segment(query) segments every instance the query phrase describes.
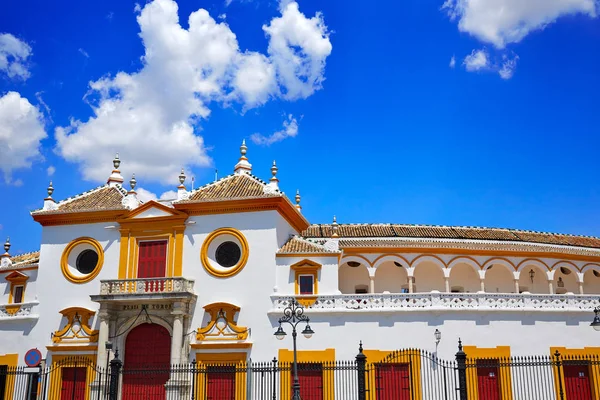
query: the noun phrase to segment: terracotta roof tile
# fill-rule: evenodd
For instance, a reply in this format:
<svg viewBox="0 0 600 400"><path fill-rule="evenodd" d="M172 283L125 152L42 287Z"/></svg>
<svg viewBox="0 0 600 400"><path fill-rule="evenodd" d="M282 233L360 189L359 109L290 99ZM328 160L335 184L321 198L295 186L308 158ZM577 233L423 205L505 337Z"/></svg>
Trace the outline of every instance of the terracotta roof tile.
<svg viewBox="0 0 600 400"><path fill-rule="evenodd" d="M302 238L294 236L284 244L278 252L278 254L291 254L314 253L328 253L337 254L340 252L327 249L323 244L322 241L313 241Z"/></svg>
<svg viewBox="0 0 600 400"><path fill-rule="evenodd" d="M245 198L272 197L282 195L281 191L265 192L266 183L253 175L245 174L232 174L217 181L203 186L193 191L187 200L177 202L179 203L238 199Z"/></svg>
<svg viewBox="0 0 600 400"><path fill-rule="evenodd" d="M454 239L485 240L522 242L595 248L600 248L600 238L519 230L498 228L464 227L413 225L388 224L339 224L338 229L339 238L389 238L396 237L419 238ZM331 237L333 227L329 224L310 225L301 235L306 238L326 238Z"/></svg>
<svg viewBox="0 0 600 400"><path fill-rule="evenodd" d="M120 187L103 185L99 187L59 202L55 210L44 210L42 209L33 211L33 214L44 213L65 213L110 210L126 210L122 203L122 199L126 196L126 191Z"/></svg>
<svg viewBox="0 0 600 400"><path fill-rule="evenodd" d="M11 260L13 264L13 267L31 265L37 264L39 261L40 252L39 251L35 251L35 252L26 253L18 255L11 257Z"/></svg>

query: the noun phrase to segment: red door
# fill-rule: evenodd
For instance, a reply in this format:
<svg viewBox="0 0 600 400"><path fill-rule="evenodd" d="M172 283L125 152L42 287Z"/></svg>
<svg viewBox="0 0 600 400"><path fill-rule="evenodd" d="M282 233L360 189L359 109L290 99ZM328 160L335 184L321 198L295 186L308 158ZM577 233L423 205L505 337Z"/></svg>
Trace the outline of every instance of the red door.
<svg viewBox="0 0 600 400"><path fill-rule="evenodd" d="M166 267L167 241L149 241L147 242L140 242L139 245L138 274L138 278L150 278L165 277Z"/></svg>
<svg viewBox="0 0 600 400"><path fill-rule="evenodd" d="M123 371L123 400L164 400L166 396L164 386L169 378L170 366L170 350L171 340L169 332L163 327L157 324L142 324L131 330L126 339L125 357Z"/></svg>
<svg viewBox="0 0 600 400"><path fill-rule="evenodd" d="M300 394L302 400L323 400L323 371L322 364L318 363L300 363L298 366L298 375L300 386ZM293 374L292 376L292 384L293 382Z"/></svg>
<svg viewBox="0 0 600 400"><path fill-rule="evenodd" d="M225 365L223 366L209 366L207 369L207 400L235 400L235 366L231 365Z"/></svg>
<svg viewBox="0 0 600 400"><path fill-rule="evenodd" d="M575 365L566 363L564 365L565 390L566 394L566 400L592 400L588 365L582 364Z"/></svg>
<svg viewBox="0 0 600 400"><path fill-rule="evenodd" d="M62 381L61 400L85 400L86 394L86 367L62 367Z"/></svg>
<svg viewBox="0 0 600 400"><path fill-rule="evenodd" d="M381 364L376 364L376 374L377 392L376 396L377 400L411 400L410 387L410 379L409 364L405 363L383 363Z"/></svg>
<svg viewBox="0 0 600 400"><path fill-rule="evenodd" d="M498 360L488 359L478 361L477 364L478 390L479 400L501 400L500 387L500 382Z"/></svg>

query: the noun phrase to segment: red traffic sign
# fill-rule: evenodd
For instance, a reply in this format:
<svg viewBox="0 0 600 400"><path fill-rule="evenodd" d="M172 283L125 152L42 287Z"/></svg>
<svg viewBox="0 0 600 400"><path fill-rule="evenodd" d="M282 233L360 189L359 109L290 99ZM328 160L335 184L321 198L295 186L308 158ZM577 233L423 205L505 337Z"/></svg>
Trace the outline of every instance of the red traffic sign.
<svg viewBox="0 0 600 400"><path fill-rule="evenodd" d="M40 364L42 359L42 355L41 352L37 349L31 349L29 350L28 350L24 357L25 364L29 367L36 367Z"/></svg>

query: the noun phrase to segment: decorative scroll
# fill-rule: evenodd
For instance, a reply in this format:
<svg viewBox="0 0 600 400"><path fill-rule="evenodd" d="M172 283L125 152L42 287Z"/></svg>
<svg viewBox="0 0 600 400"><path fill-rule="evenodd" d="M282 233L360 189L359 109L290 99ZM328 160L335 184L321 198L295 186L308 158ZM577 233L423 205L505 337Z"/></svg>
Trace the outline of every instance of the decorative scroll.
<svg viewBox="0 0 600 400"><path fill-rule="evenodd" d="M204 328L198 328L196 340L202 341L237 340L239 341L248 339L249 329L245 327L238 326L234 319L236 314L240 311L240 307L227 303L213 303L204 307L205 311L210 314L211 320Z"/></svg>
<svg viewBox="0 0 600 400"><path fill-rule="evenodd" d="M67 323L60 330L56 331L52 334L52 339L53 343L70 344L98 342L98 330L93 330L90 325L90 319L94 316L95 312L81 307L70 307L59 312L67 319Z"/></svg>

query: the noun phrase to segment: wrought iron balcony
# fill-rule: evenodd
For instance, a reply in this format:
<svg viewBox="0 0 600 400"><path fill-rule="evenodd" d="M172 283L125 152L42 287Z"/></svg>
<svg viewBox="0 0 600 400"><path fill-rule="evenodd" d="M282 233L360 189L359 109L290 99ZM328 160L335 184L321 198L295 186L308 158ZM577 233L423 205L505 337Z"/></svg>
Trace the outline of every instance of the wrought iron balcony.
<svg viewBox="0 0 600 400"><path fill-rule="evenodd" d="M164 278L148 278L132 279L110 280L102 280L100 283L100 294L92 296L93 301L99 300L122 299L124 300L132 298L154 298L158 299L165 298L190 297L195 296L194 291L194 281L181 277L166 277Z"/></svg>
<svg viewBox="0 0 600 400"><path fill-rule="evenodd" d="M576 295L572 294L560 295L521 293L523 294L497 293L449 293L431 292L429 293L393 294L348 294L305 296L294 296L298 299L305 297L311 300L306 307L306 311L323 313L354 312L447 311L526 311L549 312L592 312L600 303L600 295ZM291 296L271 295L273 307L272 312L279 313L288 305Z"/></svg>

